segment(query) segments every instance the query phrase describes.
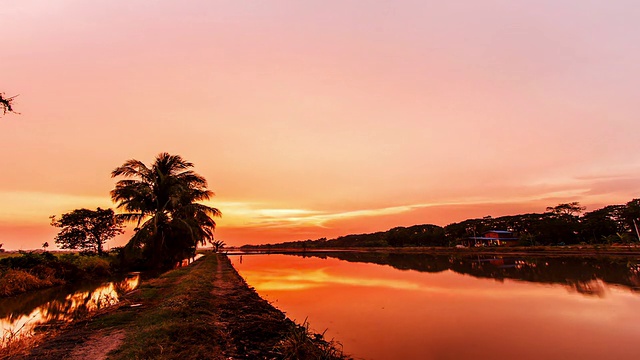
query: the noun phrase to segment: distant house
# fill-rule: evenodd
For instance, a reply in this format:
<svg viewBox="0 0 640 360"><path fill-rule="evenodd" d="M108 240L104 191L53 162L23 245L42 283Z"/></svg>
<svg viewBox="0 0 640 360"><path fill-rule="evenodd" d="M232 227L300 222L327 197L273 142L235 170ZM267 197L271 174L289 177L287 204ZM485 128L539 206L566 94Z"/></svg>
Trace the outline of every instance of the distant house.
<svg viewBox="0 0 640 360"><path fill-rule="evenodd" d="M480 237L470 237L466 240L463 240L463 244L467 246L516 246L520 238L514 237L513 232L504 230L491 230L484 233L484 236Z"/></svg>

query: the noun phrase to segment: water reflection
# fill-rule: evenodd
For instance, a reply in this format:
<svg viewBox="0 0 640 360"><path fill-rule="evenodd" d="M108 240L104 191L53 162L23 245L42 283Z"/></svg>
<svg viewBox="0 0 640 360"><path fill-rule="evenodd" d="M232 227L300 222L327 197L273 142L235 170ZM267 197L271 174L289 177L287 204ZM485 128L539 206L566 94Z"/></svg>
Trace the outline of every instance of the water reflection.
<svg viewBox="0 0 640 360"><path fill-rule="evenodd" d="M308 253L300 256L307 257L334 258L351 262L359 262L386 265L402 270L412 270L435 273L449 270L462 274L466 274L481 278L491 278L501 282L507 279L513 279L539 283L562 284L571 290L584 295L605 296L605 284L619 285L634 291L640 291L640 262L638 258L618 257L545 257L533 256L523 257L507 256L503 257L489 256L443 255L369 252L328 252L326 253Z"/></svg>
<svg viewBox="0 0 640 360"><path fill-rule="evenodd" d="M14 336L29 336L37 327L58 322L66 322L85 317L87 314L117 303L122 295L134 289L138 286L140 278L139 274L130 274L125 279L101 284L86 284L72 290L67 287L63 287L34 292L0 300L0 327L2 339Z"/></svg>
<svg viewBox="0 0 640 360"><path fill-rule="evenodd" d="M410 254L360 254L332 253L309 257L282 255L245 255L241 264L238 257L232 257L233 263L248 284L292 318L302 322L306 317L318 332L328 329L327 336L342 342L346 352L365 359L484 359L507 358L530 359L595 359L637 357L640 353L636 343L640 333L640 295L635 290L637 282L637 260L554 259L532 258L477 258L438 257Z"/></svg>

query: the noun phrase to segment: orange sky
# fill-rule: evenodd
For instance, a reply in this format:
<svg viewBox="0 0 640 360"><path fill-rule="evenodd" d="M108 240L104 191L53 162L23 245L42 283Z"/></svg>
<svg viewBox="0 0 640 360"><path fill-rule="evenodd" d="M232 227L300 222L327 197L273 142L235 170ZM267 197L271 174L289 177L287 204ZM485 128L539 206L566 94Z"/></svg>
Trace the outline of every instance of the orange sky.
<svg viewBox="0 0 640 360"><path fill-rule="evenodd" d="M48 1L24 0L1 5L0 31L2 35L0 90L9 96L20 94L14 105L21 115L6 115L0 119L0 241L11 249L36 247L56 234L47 217L82 207L112 206L108 194L114 184L109 171L131 157L148 162L161 151L179 154L195 164L217 195L213 202L225 215L219 222L218 237L232 245L302 239L388 229L393 226L432 223L443 225L469 217L537 211L564 201L579 201L591 208L639 197L640 151L637 97L640 89L640 7L634 1L554 1L520 2L506 1L366 1L190 1L185 4L171 1Z"/></svg>

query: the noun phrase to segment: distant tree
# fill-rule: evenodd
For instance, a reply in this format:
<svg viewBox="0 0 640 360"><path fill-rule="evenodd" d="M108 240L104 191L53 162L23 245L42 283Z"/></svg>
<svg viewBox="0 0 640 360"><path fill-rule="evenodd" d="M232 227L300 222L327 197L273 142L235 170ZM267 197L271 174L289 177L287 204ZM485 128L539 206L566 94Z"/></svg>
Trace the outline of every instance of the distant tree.
<svg viewBox="0 0 640 360"><path fill-rule="evenodd" d="M636 237L639 242L640 240L640 234L638 230L638 226L640 225L640 199L633 199L626 204L626 208L624 211L624 217L625 221L629 227L634 232Z"/></svg>
<svg viewBox="0 0 640 360"><path fill-rule="evenodd" d="M64 249L72 249L91 250L95 251L101 256L103 252L103 243L119 234L123 234L122 220L116 217L112 209L106 209L96 208L98 210L80 209L64 214L58 219L54 216L51 217L51 225L55 227L61 228L54 241Z"/></svg>
<svg viewBox="0 0 640 360"><path fill-rule="evenodd" d="M2 249L3 245L3 243L0 243L0 252L4 252L6 250Z"/></svg>
<svg viewBox="0 0 640 360"><path fill-rule="evenodd" d="M598 243L604 241L608 236L615 235L619 233L624 234L629 232L630 228L625 221L624 214L626 209L626 205L609 205L609 206L586 213L582 216L580 230L582 238L591 243Z"/></svg>
<svg viewBox="0 0 640 360"><path fill-rule="evenodd" d="M220 240L215 240L211 242L211 243L214 248L215 253L216 252L219 252L226 244L224 241Z"/></svg>
<svg viewBox="0 0 640 360"><path fill-rule="evenodd" d="M45 250L49 247L49 243L48 242L44 242L42 245L44 251L47 251Z"/></svg>
<svg viewBox="0 0 640 360"><path fill-rule="evenodd" d="M16 113L14 109L13 108L13 100L14 100L16 96L10 97L6 97L5 93L0 93L0 110L2 111L3 115L7 113L7 112L11 112Z"/></svg>
<svg viewBox="0 0 640 360"><path fill-rule="evenodd" d="M584 211L587 207L580 206L580 202L572 202L570 203L563 203L558 205L554 207L546 207L546 211L560 216L565 215L577 216Z"/></svg>

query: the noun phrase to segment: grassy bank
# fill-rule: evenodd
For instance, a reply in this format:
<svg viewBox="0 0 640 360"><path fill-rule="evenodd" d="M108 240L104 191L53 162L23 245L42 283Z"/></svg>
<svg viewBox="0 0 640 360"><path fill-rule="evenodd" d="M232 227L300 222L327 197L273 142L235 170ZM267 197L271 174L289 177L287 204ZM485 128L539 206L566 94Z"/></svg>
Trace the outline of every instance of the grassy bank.
<svg viewBox="0 0 640 360"><path fill-rule="evenodd" d="M247 285L223 255L209 254L188 267L170 271L156 278L143 283L139 289L130 294L117 306L104 313L84 321L75 323L63 330L54 338L41 344L22 358L31 359L55 359L74 358L72 354L85 354L85 358L134 359L227 359L231 358L272 359L340 359L345 358L334 344L310 334L306 327L294 324Z"/></svg>
<svg viewBox="0 0 640 360"><path fill-rule="evenodd" d="M30 291L87 280L98 280L112 275L115 271L115 256L91 256L68 253L55 255L49 252L26 252L0 258L0 297L12 296Z"/></svg>

